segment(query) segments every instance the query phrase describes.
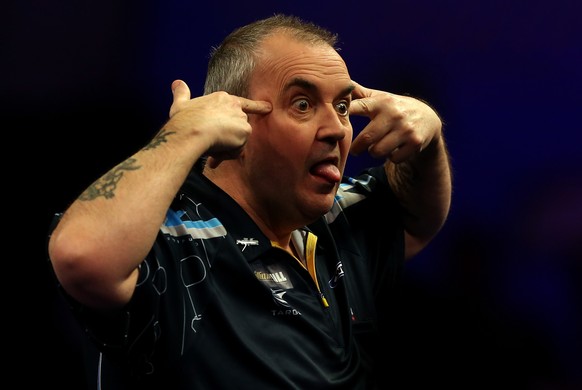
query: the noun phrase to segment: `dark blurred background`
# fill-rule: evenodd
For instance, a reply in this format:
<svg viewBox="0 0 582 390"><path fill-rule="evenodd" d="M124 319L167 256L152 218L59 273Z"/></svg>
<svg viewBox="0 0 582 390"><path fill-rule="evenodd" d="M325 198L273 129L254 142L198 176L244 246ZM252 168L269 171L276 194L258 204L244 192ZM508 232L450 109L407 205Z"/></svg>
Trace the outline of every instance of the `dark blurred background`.
<svg viewBox="0 0 582 390"><path fill-rule="evenodd" d="M19 205L19 219L41 219L17 228L10 238L26 237L6 262L25 268L13 275L4 275L13 285L5 300L17 308L4 310L2 321L16 327L9 367L21 385L42 381L43 385L82 389L82 368L67 314L58 310L46 266L45 247L46 233L52 213L63 210L91 181L144 145L166 120L171 100L170 84L175 78L185 79L194 95L201 94L209 50L235 27L277 12L291 13L309 19L339 33L343 56L354 79L366 86L419 97L430 102L442 116L454 168L454 196L450 217L442 232L425 251L407 265L401 304L395 314L396 333L387 354L386 376L394 389L441 385L451 388L582 389L582 42L581 5L575 0L515 1L443 1L293 2L271 1L238 2L152 1L58 1L13 1L3 5L0 103L6 142L5 167L15 179L5 184L5 191L15 199L4 205L11 216ZM362 158L351 160L350 174L372 161Z"/></svg>

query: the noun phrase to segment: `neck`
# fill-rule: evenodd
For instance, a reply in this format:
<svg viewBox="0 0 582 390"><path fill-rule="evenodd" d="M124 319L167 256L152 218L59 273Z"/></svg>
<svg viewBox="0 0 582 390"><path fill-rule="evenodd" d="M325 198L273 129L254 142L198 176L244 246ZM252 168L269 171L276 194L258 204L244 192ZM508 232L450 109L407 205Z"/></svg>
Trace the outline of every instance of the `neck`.
<svg viewBox="0 0 582 390"><path fill-rule="evenodd" d="M219 169L220 167L214 169L206 167L203 172L206 177L231 197L249 216L252 219L267 238L282 248L293 254L290 242L291 233L296 229L302 226L290 225L288 222L291 218L284 218L284 212L279 205L275 204L270 208L266 206L271 202L262 201L256 197L247 184L242 181L240 174L232 169Z"/></svg>

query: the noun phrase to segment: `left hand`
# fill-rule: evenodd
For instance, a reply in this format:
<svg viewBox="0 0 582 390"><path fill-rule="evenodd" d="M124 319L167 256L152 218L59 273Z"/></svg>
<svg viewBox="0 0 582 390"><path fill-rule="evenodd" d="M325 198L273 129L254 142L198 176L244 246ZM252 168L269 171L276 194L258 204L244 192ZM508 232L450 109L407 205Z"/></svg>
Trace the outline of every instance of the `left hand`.
<svg viewBox="0 0 582 390"><path fill-rule="evenodd" d="M384 158L396 163L405 161L424 149L434 140L438 140L441 134L442 123L436 112L428 105L420 100L411 97L393 94L383 91L366 88L354 82L356 88L352 93L353 99L349 108L350 115L360 115L369 117L370 121L354 139L350 151L353 155L357 155L366 150L375 158Z"/></svg>

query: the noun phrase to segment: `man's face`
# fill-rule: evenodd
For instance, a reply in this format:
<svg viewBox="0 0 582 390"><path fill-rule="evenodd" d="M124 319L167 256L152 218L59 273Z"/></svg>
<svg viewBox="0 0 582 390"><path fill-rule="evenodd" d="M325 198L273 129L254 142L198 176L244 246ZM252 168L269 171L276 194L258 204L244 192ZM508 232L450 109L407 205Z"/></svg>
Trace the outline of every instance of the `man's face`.
<svg viewBox="0 0 582 390"><path fill-rule="evenodd" d="M348 112L353 85L344 61L334 49L326 45L311 45L299 42L283 34L278 34L267 39L263 44L264 49L251 80L249 98L271 102L273 109L270 114L263 116L250 115L249 120L254 130L245 147L243 157L245 174L258 206L270 214L277 214L296 222L303 220L313 220L329 210L344 170L353 130L349 120Z"/></svg>

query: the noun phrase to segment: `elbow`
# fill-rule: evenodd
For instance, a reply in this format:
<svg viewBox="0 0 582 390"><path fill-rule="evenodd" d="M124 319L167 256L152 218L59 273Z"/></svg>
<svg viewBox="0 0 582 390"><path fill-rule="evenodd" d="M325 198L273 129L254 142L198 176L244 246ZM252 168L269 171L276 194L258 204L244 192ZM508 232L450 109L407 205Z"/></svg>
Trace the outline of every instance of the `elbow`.
<svg viewBox="0 0 582 390"><path fill-rule="evenodd" d="M408 232L405 232L405 259L409 260L414 257L422 251L432 240L436 236L436 232L431 235L422 235L424 236L413 235Z"/></svg>
<svg viewBox="0 0 582 390"><path fill-rule="evenodd" d="M441 213L435 214L430 218L422 221L418 218L408 218L408 220L405 224L405 258L408 260L420 253L437 235L441 231L445 224L449 210L449 206L443 209Z"/></svg>
<svg viewBox="0 0 582 390"><path fill-rule="evenodd" d="M84 262L83 248L78 245L74 245L73 241L65 238L61 232L56 232L51 235L48 244L48 257L53 269L59 284L65 288L65 290L69 292L75 280L79 280L82 276L84 272Z"/></svg>
<svg viewBox="0 0 582 390"><path fill-rule="evenodd" d="M116 283L111 274L107 272L106 263L100 259L98 248L91 248L91 241L67 236L61 232L51 235L48 244L48 256L58 282L65 291L73 298L80 303L98 309L104 309L120 307L129 301L131 294L122 288L122 283Z"/></svg>

